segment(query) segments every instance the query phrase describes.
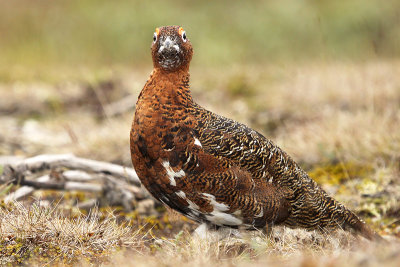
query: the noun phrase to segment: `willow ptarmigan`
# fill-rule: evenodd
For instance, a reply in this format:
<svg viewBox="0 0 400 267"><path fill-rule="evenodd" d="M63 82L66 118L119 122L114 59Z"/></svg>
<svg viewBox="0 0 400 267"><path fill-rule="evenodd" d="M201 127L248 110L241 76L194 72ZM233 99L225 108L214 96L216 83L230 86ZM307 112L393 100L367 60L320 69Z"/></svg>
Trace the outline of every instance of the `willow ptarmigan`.
<svg viewBox="0 0 400 267"><path fill-rule="evenodd" d="M346 230L351 229L369 239L381 238L353 213L331 197L322 189L282 150L258 132L244 125L206 110L193 101L189 87L189 67L193 52L192 46L183 29L177 25L157 28L154 34L151 48L154 68L138 98L135 115L130 135L130 146L133 165L142 183L155 198L193 220L211 225L250 229L259 229L279 224L310 229L319 229L340 227Z"/></svg>

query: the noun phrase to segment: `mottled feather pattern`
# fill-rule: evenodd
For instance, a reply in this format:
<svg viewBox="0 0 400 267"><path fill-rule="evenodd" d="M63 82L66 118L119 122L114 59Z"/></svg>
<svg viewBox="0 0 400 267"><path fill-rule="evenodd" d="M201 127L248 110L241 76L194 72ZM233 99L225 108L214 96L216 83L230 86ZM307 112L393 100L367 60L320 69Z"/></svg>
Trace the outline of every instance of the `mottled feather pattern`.
<svg viewBox="0 0 400 267"><path fill-rule="evenodd" d="M272 142L256 131L244 125L206 110L193 101L189 87L189 65L192 55L192 48L189 40L183 38L182 29L176 25L157 29L159 43L153 43L152 50L154 69L138 98L130 137L132 161L136 171L143 184L156 199L196 221L221 226L250 229L263 228L267 225L282 224L292 227L300 227L311 229L341 227L345 229L353 229L370 239L379 236L369 228L353 213L329 196L283 151ZM169 55L173 58L180 57L175 66L168 65L167 70L164 66ZM161 42L166 39L175 40L173 44Z"/></svg>

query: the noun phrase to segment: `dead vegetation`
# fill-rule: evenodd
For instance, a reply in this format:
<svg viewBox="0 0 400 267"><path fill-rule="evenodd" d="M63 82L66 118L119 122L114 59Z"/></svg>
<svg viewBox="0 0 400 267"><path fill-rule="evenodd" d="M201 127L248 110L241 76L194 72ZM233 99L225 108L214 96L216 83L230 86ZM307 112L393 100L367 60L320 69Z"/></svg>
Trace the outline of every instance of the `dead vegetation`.
<svg viewBox="0 0 400 267"><path fill-rule="evenodd" d="M118 223L116 217L109 211L94 210L86 215L81 213L62 211L56 205L52 206L43 205L39 200L28 207L16 202L0 209L1 227L0 226L1 243L0 254L1 264L22 264L32 266L78 266L170 266L174 265L213 266L261 266L267 264L273 266L329 266L360 266L368 262L368 266L377 266L383 263L394 266L400 263L400 242L392 240L386 247L357 238L346 232L339 230L332 233L325 233L280 227L274 228L269 239L259 232L243 232L240 238L229 236L224 238L217 232L211 232L205 240L189 233L186 229L169 238L153 235L148 231L143 233L141 225L130 225Z"/></svg>
<svg viewBox="0 0 400 267"><path fill-rule="evenodd" d="M57 209L57 205L50 207L42 206L40 201L32 203L29 207L17 202L12 203L0 209L0 224L1 244L0 254L1 264L12 263L19 263L28 264L33 261L43 264L72 264L83 261L98 263L106 262L108 257L120 249L128 247L131 249L140 249L142 240L138 234L138 231L134 232L131 227L123 226L117 223L115 218L111 213L104 215L100 219L100 213L95 209L85 216L81 214L72 215L64 214Z"/></svg>
<svg viewBox="0 0 400 267"><path fill-rule="evenodd" d="M310 232L283 228L274 228L271 240L257 232L243 233L241 238L230 237L222 239L214 236L204 241L190 234L196 225L152 201L133 202L133 211L128 211L116 204L110 209L106 208L110 202L96 202L100 206L97 211L79 210L76 206L91 199L101 199L101 192L36 190L16 204L3 204L0 212L1 264L51 265L156 266L187 265L200 266L262 266L268 265L303 266L398 266L400 262L400 205L400 62L385 61L362 64L336 63L320 63L298 66L262 66L232 67L221 75L221 71L192 71L192 91L197 102L211 110L245 123L262 132L290 154L331 194L355 211L390 242L387 246L373 244L341 231L333 233ZM114 163L130 167L128 135L133 112L133 104L112 113L109 108L122 106L122 100L135 98L143 86L148 73L123 70L94 77L82 76L80 80L48 83L26 83L8 82L0 85L2 97L0 107L0 154L24 158L46 153L73 153L77 156ZM19 189L19 185L2 185L0 189L0 198L5 199L6 195ZM64 167L53 169L57 173L70 171ZM35 179L41 175L27 177Z"/></svg>

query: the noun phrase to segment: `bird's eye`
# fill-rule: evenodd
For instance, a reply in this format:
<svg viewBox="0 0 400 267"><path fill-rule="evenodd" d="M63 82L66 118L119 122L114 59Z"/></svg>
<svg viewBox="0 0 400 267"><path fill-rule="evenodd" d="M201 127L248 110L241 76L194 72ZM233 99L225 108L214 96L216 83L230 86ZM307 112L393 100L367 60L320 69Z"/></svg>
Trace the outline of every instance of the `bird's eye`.
<svg viewBox="0 0 400 267"><path fill-rule="evenodd" d="M180 26L178 31L181 36L181 37L183 41L184 42L188 41L187 40L186 34L182 27L181 28Z"/></svg>
<svg viewBox="0 0 400 267"><path fill-rule="evenodd" d="M182 38L182 39L185 43L187 40L186 34L184 30L181 34Z"/></svg>
<svg viewBox="0 0 400 267"><path fill-rule="evenodd" d="M156 31L153 35L153 42L154 44L157 40L157 35Z"/></svg>

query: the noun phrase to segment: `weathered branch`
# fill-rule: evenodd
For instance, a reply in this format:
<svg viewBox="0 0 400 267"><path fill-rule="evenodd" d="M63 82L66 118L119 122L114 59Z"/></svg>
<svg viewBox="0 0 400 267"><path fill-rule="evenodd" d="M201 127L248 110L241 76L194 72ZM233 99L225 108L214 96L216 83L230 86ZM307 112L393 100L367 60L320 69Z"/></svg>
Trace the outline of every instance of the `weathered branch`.
<svg viewBox="0 0 400 267"><path fill-rule="evenodd" d="M98 175L92 175L87 173L87 172L79 170L67 170L62 173L63 178L68 181L87 182L91 181L102 180L103 178Z"/></svg>
<svg viewBox="0 0 400 267"><path fill-rule="evenodd" d="M22 160L6 160L11 164L5 164L3 174L0 178L0 183L10 182L11 181L22 186L14 192L9 194L5 199L6 203L13 200L18 200L32 193L35 189L72 190L101 193L98 200L85 205L94 205L93 203L116 205L122 205L128 210L132 210L134 204L138 200L146 199L150 197L146 190L140 187L140 181L132 168L125 167L114 164L76 157L71 154L64 154L60 155L42 155ZM46 171L50 173L35 179L35 174Z"/></svg>
<svg viewBox="0 0 400 267"><path fill-rule="evenodd" d="M23 180L22 182L21 180L21 185L32 187L35 189L42 189L63 190L75 190L79 191L96 192L101 192L102 190L102 186L98 184L93 184L74 182L57 182L51 181L43 182L31 180Z"/></svg>
<svg viewBox="0 0 400 267"><path fill-rule="evenodd" d="M134 169L114 164L77 157L71 154L62 154L60 155L41 155L24 160L14 165L5 165L1 181L2 182L13 179L19 180L24 177L28 173L33 173L45 170L48 170L62 167L74 170L83 170L89 172L108 174L125 180L137 186L140 186L140 181Z"/></svg>
<svg viewBox="0 0 400 267"><path fill-rule="evenodd" d="M36 189L30 186L22 186L14 192L11 193L6 196L4 200L5 202L6 203L18 200L32 193L32 192ZM45 175L40 177L37 179L37 182L46 182L50 180L50 176L49 175Z"/></svg>

